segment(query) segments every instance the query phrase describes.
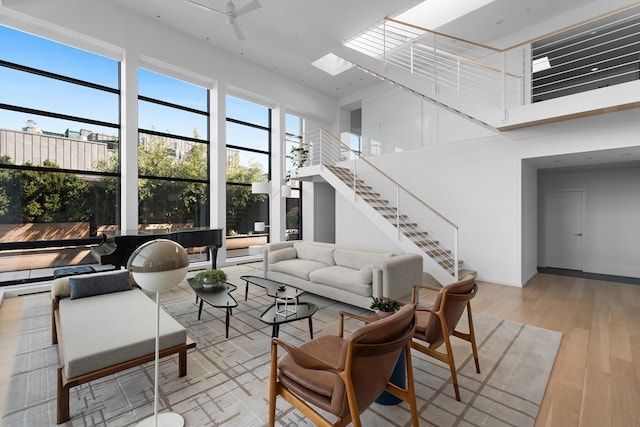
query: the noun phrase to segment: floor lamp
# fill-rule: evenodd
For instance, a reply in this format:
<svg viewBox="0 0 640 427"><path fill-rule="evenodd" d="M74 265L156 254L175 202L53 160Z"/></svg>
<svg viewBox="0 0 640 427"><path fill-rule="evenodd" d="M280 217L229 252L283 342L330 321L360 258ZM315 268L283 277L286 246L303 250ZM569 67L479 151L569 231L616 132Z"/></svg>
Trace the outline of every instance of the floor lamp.
<svg viewBox="0 0 640 427"><path fill-rule="evenodd" d="M128 260L127 268L136 284L147 291L156 293L155 367L154 390L154 414L136 425L141 426L184 427L184 420L181 415L174 413L166 413L158 414L158 382L159 360L159 324L160 314L159 293L169 290L181 282L186 276L189 264L189 258L184 248L179 244L173 241L165 239L157 239L143 244L135 250Z"/></svg>

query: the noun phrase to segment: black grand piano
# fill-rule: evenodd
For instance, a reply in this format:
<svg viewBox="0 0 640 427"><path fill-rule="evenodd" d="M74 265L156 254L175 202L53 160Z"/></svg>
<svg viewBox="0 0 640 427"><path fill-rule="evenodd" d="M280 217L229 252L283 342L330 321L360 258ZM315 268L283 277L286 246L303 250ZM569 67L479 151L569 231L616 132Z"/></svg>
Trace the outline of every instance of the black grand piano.
<svg viewBox="0 0 640 427"><path fill-rule="evenodd" d="M223 236L223 229L195 228L190 229L172 230L137 230L124 234L116 233L112 235L104 235L103 241L99 245L92 247L91 252L96 261L103 265L110 264L114 265L116 270L126 266L129 258L140 245L149 241L161 238L175 241L186 248L201 247L207 246L209 250L212 262L212 268L216 269L217 261L217 255L218 249L222 246Z"/></svg>

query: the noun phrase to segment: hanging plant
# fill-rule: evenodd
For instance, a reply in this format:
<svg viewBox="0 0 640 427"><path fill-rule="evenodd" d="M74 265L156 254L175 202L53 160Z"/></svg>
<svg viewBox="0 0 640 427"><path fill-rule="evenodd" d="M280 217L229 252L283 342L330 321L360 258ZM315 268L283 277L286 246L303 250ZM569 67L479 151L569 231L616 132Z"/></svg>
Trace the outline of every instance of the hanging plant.
<svg viewBox="0 0 640 427"><path fill-rule="evenodd" d="M308 150L302 146L298 146L296 147L292 147L290 151L292 156L292 165L296 170L305 165L308 158Z"/></svg>

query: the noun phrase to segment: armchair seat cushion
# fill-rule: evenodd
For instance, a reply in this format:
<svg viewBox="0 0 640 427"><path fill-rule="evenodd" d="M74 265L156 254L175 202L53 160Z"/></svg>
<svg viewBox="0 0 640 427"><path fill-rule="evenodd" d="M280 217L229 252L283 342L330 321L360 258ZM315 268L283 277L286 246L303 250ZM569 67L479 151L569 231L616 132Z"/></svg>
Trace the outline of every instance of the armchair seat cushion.
<svg viewBox="0 0 640 427"><path fill-rule="evenodd" d="M337 373L327 371L306 369L296 364L288 352L280 358L278 365L279 370L278 377L282 384L303 399L313 399L322 409L330 411L332 407L332 398L334 394L339 395L343 393L344 385ZM311 354L332 366L338 366L339 359L343 354L346 342L343 338L336 336L322 336L298 346L300 349Z"/></svg>

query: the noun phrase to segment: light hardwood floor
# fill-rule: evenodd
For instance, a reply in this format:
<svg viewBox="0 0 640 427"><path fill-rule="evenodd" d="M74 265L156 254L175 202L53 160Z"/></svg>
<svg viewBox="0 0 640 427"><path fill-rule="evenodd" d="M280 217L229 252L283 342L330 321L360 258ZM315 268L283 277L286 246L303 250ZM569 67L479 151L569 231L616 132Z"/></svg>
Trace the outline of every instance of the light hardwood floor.
<svg viewBox="0 0 640 427"><path fill-rule="evenodd" d="M563 339L535 427L551 426L555 427L588 426L601 427L640 426L640 286L545 274L538 274L525 288L517 288L480 282L478 295L472 302L473 311L563 332ZM28 297L6 299L0 309L0 367L0 413L3 413L21 308L21 300Z"/></svg>

